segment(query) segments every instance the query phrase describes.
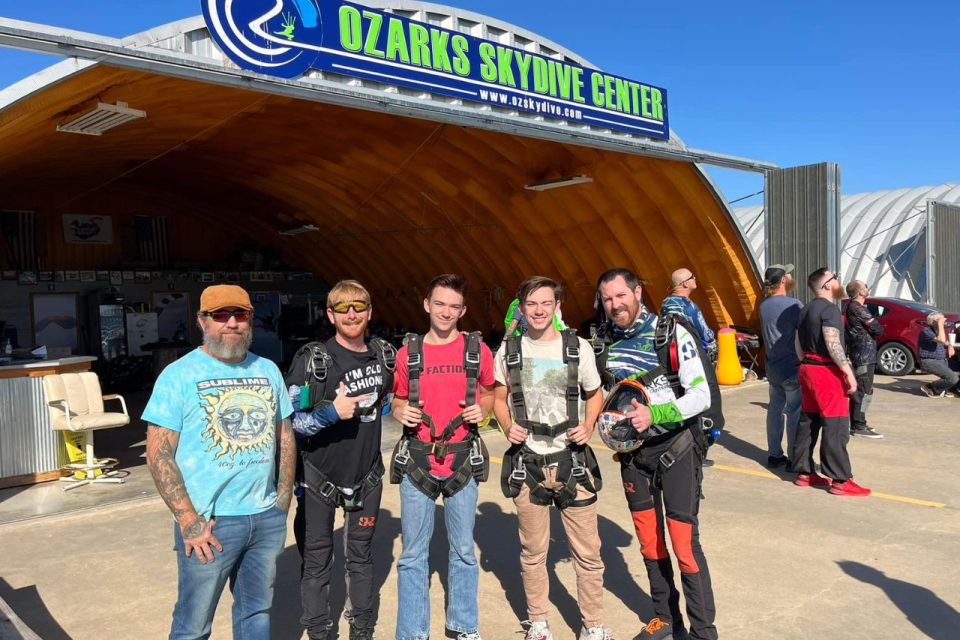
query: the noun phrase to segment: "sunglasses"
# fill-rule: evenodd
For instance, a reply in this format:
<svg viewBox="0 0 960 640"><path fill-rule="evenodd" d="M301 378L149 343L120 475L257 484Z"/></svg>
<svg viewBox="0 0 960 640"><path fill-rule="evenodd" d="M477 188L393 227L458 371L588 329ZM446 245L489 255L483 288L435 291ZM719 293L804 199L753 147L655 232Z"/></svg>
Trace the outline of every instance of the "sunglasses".
<svg viewBox="0 0 960 640"><path fill-rule="evenodd" d="M827 280L822 284L821 289L829 288L828 287L828 286L831 282L835 280L839 281L840 277L839 271L832 276L832 277Z"/></svg>
<svg viewBox="0 0 960 640"><path fill-rule="evenodd" d="M246 322L250 319L251 313L249 310L239 309L230 310L229 308L220 310L205 312L201 315L212 318L215 321L219 323L225 323L229 321L231 317L235 318L239 322Z"/></svg>
<svg viewBox="0 0 960 640"><path fill-rule="evenodd" d="M698 278L694 275L691 275L691 276L682 282L681 284L684 284L692 280L692 281L696 281L697 279Z"/></svg>
<svg viewBox="0 0 960 640"><path fill-rule="evenodd" d="M351 308L357 313L364 313L371 305L367 302L354 300L352 301L344 301L333 304L330 308L335 314L347 314Z"/></svg>

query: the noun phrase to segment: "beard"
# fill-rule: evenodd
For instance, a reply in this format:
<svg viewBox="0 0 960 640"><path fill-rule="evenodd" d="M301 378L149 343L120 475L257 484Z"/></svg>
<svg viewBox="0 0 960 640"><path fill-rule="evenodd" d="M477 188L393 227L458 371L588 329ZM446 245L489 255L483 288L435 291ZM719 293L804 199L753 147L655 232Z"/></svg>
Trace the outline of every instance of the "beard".
<svg viewBox="0 0 960 640"><path fill-rule="evenodd" d="M234 360L243 359L246 355L252 342L252 328L248 325L245 329L234 331L224 330L220 332L209 330L204 330L204 347L208 353L219 359L226 360Z"/></svg>
<svg viewBox="0 0 960 640"><path fill-rule="evenodd" d="M337 333L348 339L355 339L364 337L366 332L368 321L366 317L358 317L354 320L350 320L345 317L337 317L335 321L335 329Z"/></svg>
<svg viewBox="0 0 960 640"><path fill-rule="evenodd" d="M833 299L838 300L842 299L844 296L844 292L842 288L839 283L836 283L836 286L832 289L832 293Z"/></svg>
<svg viewBox="0 0 960 640"><path fill-rule="evenodd" d="M607 317L613 324L621 329L626 329L633 325L639 315L640 305L635 299L613 309L613 315Z"/></svg>

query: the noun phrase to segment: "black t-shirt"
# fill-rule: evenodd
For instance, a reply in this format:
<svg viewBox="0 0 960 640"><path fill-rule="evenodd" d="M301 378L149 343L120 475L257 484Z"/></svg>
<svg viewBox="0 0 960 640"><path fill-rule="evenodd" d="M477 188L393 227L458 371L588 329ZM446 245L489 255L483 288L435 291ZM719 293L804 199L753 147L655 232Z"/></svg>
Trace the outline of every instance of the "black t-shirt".
<svg viewBox="0 0 960 640"><path fill-rule="evenodd" d="M801 349L806 353L815 353L832 360L823 336L823 327L830 327L838 330L840 343L844 347L844 328L840 309L834 302L821 298L817 298L803 308L798 328L798 333Z"/></svg>
<svg viewBox="0 0 960 640"><path fill-rule="evenodd" d="M329 366L324 399L331 400L335 399L340 382L344 382L347 396L375 395L372 401L362 403L358 410L358 416L348 420L341 420L325 428L301 443L310 463L328 477L329 481L339 486L353 486L359 483L375 464L380 454L382 427L381 400L392 388L392 374L383 367L371 348L362 353L349 350L337 343L335 337L324 343L332 361Z"/></svg>

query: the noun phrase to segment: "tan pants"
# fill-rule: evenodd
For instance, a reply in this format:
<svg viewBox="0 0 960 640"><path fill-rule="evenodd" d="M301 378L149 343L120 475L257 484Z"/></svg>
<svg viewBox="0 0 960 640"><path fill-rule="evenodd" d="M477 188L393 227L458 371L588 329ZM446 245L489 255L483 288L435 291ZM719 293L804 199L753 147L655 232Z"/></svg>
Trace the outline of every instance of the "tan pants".
<svg viewBox="0 0 960 640"><path fill-rule="evenodd" d="M603 614L603 581L604 565L600 555L601 543L598 531L597 504L581 507L569 507L560 511L562 521L569 543L569 549L575 564L577 579L577 598L584 627L601 625ZM550 535L550 506L542 506L531 503L529 487L523 485L520 493L514 500L518 515L521 550L521 573L527 604L529 620L545 622L548 618L549 594L549 579L546 564ZM544 486L551 488L560 486L555 482L556 467L544 468L545 481ZM577 501L593 496L578 484Z"/></svg>

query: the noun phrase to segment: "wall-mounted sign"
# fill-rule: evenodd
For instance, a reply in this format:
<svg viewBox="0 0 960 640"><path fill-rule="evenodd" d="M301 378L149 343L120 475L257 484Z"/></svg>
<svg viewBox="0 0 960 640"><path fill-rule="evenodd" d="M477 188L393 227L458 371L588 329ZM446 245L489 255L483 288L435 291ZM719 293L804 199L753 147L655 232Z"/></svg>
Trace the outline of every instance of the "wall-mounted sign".
<svg viewBox="0 0 960 640"><path fill-rule="evenodd" d="M112 244L113 239L112 232L112 221L110 216L90 215L70 215L66 214L62 216L64 238L66 243L75 244Z"/></svg>
<svg viewBox="0 0 960 640"><path fill-rule="evenodd" d="M572 121L662 139L668 139L667 95L664 89L448 29L341 0L201 0L208 29L224 53L242 68L285 78L295 78L312 68L542 115L547 118Z"/></svg>

